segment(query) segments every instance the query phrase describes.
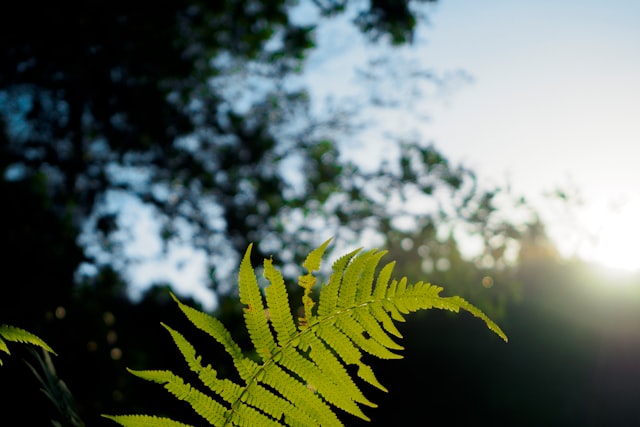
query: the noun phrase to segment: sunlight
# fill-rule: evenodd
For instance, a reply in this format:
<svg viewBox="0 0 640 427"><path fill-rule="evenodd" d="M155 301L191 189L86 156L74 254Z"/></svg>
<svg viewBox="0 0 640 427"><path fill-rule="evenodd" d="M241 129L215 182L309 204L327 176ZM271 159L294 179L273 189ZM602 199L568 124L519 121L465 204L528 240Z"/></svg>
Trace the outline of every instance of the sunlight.
<svg viewBox="0 0 640 427"><path fill-rule="evenodd" d="M607 215L599 215L589 222L596 229L593 244L585 248L580 255L590 261L594 261L607 267L630 271L640 271L640 253L638 249L640 242L640 201L634 200L633 202L625 203Z"/></svg>

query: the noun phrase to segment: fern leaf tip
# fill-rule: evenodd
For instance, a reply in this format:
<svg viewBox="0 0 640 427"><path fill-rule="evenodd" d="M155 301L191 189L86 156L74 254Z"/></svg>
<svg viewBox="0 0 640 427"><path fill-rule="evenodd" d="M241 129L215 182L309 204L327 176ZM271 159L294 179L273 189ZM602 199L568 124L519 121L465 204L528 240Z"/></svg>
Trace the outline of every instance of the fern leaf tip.
<svg viewBox="0 0 640 427"><path fill-rule="evenodd" d="M329 238L321 245L317 248L311 251L307 256L302 265L306 270L310 272L319 270L321 263L322 256L323 256L326 249L331 242L333 238Z"/></svg>

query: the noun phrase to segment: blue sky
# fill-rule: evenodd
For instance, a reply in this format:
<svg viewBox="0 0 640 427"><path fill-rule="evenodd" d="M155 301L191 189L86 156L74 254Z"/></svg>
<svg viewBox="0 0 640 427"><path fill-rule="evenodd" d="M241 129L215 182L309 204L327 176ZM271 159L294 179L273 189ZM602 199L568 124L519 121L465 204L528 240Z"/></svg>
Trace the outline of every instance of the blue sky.
<svg viewBox="0 0 640 427"><path fill-rule="evenodd" d="M436 71L464 70L473 80L446 97L425 98L423 106L430 119L412 122L422 138L433 142L451 158L473 168L489 183L509 184L516 193L525 195L540 211L548 224L550 233L566 256L576 255L612 266L630 269L640 269L640 252L636 249L640 231L640 108L640 1L522 1L488 0L483 1L441 0L429 13L429 25L421 27L414 46L400 53L400 58L408 58ZM347 77L347 68L363 65L366 58L359 40L336 22L319 34L319 51L310 57L308 71L316 98L330 94L337 96L353 90L354 76ZM560 188L571 195L575 203L566 205L545 196Z"/></svg>
<svg viewBox="0 0 640 427"><path fill-rule="evenodd" d="M555 242L566 256L576 255L611 266L632 270L640 268L640 167L640 2L616 0L603 1L522 1L488 0L481 1L443 0L428 9L430 24L419 29L414 46L389 52L382 49L364 49L363 39L344 17L323 22L317 35L318 49L310 55L303 80L308 85L315 107L322 109L324 97L333 96L339 107L346 97L368 97L367 87L354 72L355 68L367 69L367 60L386 58L400 75L421 67L432 70L435 76L454 76L442 91L416 79L386 82L378 89L400 101L405 94L418 90L419 97L408 97L402 109L365 110L362 117L375 123L363 135L345 144L345 156L373 164L392 154L397 135L416 137L435 144L445 155L474 169L487 185L510 185L515 193L525 195L541 213ZM139 236L129 255L143 262L129 270L137 291L156 279L171 279L183 293L191 293L210 307L214 304L211 293L202 285L207 281L202 253L195 254L184 247L172 248L168 259L150 262L148 253L160 251L158 245ZM138 233L154 226L150 213L137 208ZM557 189L565 190L577 203L563 204L546 196ZM308 11L303 4L298 19L304 19ZM459 77L458 70L471 77L471 81Z"/></svg>
<svg viewBox="0 0 640 427"><path fill-rule="evenodd" d="M486 1L479 7L471 8L456 0L445 1L433 16L433 27L424 33L429 39L424 51L428 59L439 66L464 68L474 77L475 83L461 92L449 110L440 114L433 123L445 146L451 146L452 154L484 164L490 162L501 170L507 169L521 185L534 188L542 183L555 184L559 177L542 178L534 166L545 165L545 172L556 171L570 175L591 186L600 185L610 187L602 175L588 173L603 166L603 160L610 159L624 168L632 166L629 156L603 155L603 151L615 150L622 154L636 153L640 126L637 119L640 108L640 26L640 3L613 1L518 2ZM611 168L609 172L616 175L621 171ZM479 141L470 144L469 136Z"/></svg>
<svg viewBox="0 0 640 427"><path fill-rule="evenodd" d="M443 2L433 17L433 27L424 33L429 41L425 49L433 63L464 68L474 76L475 83L461 92L449 109L441 112L434 122L434 136L452 156L462 159L486 175L507 177L516 190L527 194L541 209L558 244L567 255L575 254L616 267L640 269L640 252L636 250L640 235L640 169L637 164L640 154L640 2L626 1L510 1L485 1L470 7L468 2L452 0ZM559 186L576 193L584 204L568 213L541 196Z"/></svg>

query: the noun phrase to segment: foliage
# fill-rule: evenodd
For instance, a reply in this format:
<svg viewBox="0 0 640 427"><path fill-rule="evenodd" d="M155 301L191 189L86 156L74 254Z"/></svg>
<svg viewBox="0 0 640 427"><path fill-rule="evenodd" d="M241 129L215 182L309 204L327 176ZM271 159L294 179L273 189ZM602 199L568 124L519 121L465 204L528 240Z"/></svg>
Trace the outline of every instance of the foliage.
<svg viewBox="0 0 640 427"><path fill-rule="evenodd" d="M38 368L35 367L28 363L31 370L42 386L41 390L54 405L58 414L62 417L62 421L51 420L54 427L84 427L85 425L78 415L76 404L74 399L70 391L64 381L59 378L51 358L47 352L43 352L42 356L33 351L38 363Z"/></svg>
<svg viewBox="0 0 640 427"><path fill-rule="evenodd" d="M47 351L56 354L49 345L40 338L32 333L20 328L8 325L0 325L0 351L10 354L6 341L12 342L16 342L33 345L34 346L39 347ZM2 361L0 358L0 365L2 365Z"/></svg>
<svg viewBox="0 0 640 427"><path fill-rule="evenodd" d="M194 346L179 332L164 324L190 368L220 401L193 387L180 376L168 370L130 371L136 376L165 386L177 399L187 401L196 412L213 425L303 425L342 425L332 406L368 421L360 406L376 407L363 394L346 368L354 365L361 380L386 392L364 359L363 352L381 359L396 359L402 357L392 350L403 350L391 337L402 338L393 321L404 321L404 315L420 310L435 308L457 312L462 309L485 321L489 328L506 341L506 337L500 328L483 313L460 297L440 297L442 288L422 282L407 285L407 278L390 280L395 263L387 263L375 277L376 268L386 251L352 251L335 261L328 283L321 288L317 301L312 297L317 278L312 274L320 268L321 259L330 241L326 242L308 255L302 265L309 272L298 280L304 291L297 328L288 303L288 296L283 277L268 258L264 260L264 276L270 283L264 290L266 305L250 260L251 245L247 250L240 266L239 279L240 300L244 305L244 319L258 359L245 355L223 324L217 319L183 304L174 297L180 308L192 323L224 346L242 380L242 385L220 376L211 365L204 365ZM106 416L124 426L161 425L186 425L170 419L139 415Z"/></svg>
<svg viewBox="0 0 640 427"><path fill-rule="evenodd" d="M122 1L94 0L85 6L71 1L50 8L32 0L19 3L10 16L0 16L0 116L4 124L0 154L3 179L26 182L35 176L45 180L51 211L74 226L84 245L82 264L93 267L119 267L128 262L120 247L123 223L113 199L126 198L151 210L162 226L158 234L169 244L187 240L199 249L214 251L214 260L242 253L248 240L269 241L280 235L294 235L282 225L294 209L319 212L344 175L339 167L321 168L327 148L335 146L330 123L316 123L308 117L308 96L303 89L287 87L284 82L301 70L307 54L314 48L314 33L322 19L303 25L290 18L294 5L286 1L170 2L149 6ZM413 1L379 1L357 4L359 29L375 38L387 34L397 43L409 41L417 19ZM330 17L346 11L348 1L315 2L315 11ZM300 183L293 186L284 169L298 163ZM326 190L302 193L295 188L317 188L320 181ZM229 278L218 268L212 277L219 282ZM302 122L302 129L290 132Z"/></svg>

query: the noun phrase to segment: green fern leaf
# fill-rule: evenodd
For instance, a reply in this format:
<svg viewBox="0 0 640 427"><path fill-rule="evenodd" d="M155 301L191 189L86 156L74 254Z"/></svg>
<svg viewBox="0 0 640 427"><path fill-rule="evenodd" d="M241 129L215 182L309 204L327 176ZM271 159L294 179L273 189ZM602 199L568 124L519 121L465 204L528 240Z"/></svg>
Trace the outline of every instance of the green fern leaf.
<svg viewBox="0 0 640 427"><path fill-rule="evenodd" d="M101 415L105 418L110 419L125 427L193 427L193 426L182 423L166 418L143 415L121 415L117 416L105 415Z"/></svg>
<svg viewBox="0 0 640 427"><path fill-rule="evenodd" d="M2 351L8 354L10 354L10 351L5 341L1 338L0 339L0 351ZM0 365L2 362L0 358L0 360Z"/></svg>
<svg viewBox="0 0 640 427"><path fill-rule="evenodd" d="M143 371L128 370L133 374L143 379L164 385L167 390L180 400L185 401L191 405L194 410L208 422L212 425L223 425L229 415L227 409L221 404L183 380L180 376L174 374L170 371L157 370L153 371L149 370Z"/></svg>
<svg viewBox="0 0 640 427"><path fill-rule="evenodd" d="M284 280L280 272L273 267L271 260L264 260L264 266L265 270L264 274L266 279L271 283L265 290L267 304L269 308L269 316L277 337L278 345L283 346L287 344L290 340L294 338L297 332L289 306L288 296Z"/></svg>
<svg viewBox="0 0 640 427"><path fill-rule="evenodd" d="M332 273L330 277L328 285L323 288L319 298L318 315L328 315L334 312L338 305L338 299L343 277L342 273L348 264L359 251L360 253L360 249L357 249L339 258L332 266Z"/></svg>
<svg viewBox="0 0 640 427"><path fill-rule="evenodd" d="M250 245L241 263L239 275L239 294L241 303L245 304L244 313L245 323L252 342L258 354L264 362L272 358L277 346L268 324L268 318L266 314L262 296L258 285L256 276L250 261L250 253L253 245Z"/></svg>
<svg viewBox="0 0 640 427"><path fill-rule="evenodd" d="M311 251L303 263L303 268L307 269L308 274L299 277L299 285L304 289L304 293L302 299L304 313L304 317L299 319L299 322L302 327L306 327L308 319L312 316L312 310L315 304L315 303L311 297L312 288L316 285L316 279L312 272L319 270L320 268L322 257L331 240L330 238L319 247Z"/></svg>
<svg viewBox="0 0 640 427"><path fill-rule="evenodd" d="M326 250L332 239L328 239L320 246L309 253L302 265L306 269L311 273L320 269L322 258Z"/></svg>
<svg viewBox="0 0 640 427"><path fill-rule="evenodd" d="M6 341L33 345L41 348L52 354L56 354L50 346L39 337L23 329L8 325L2 324L4 325L0 325L0 351L10 354ZM2 365L2 361L0 358L0 365Z"/></svg>
<svg viewBox="0 0 640 427"><path fill-rule="evenodd" d="M334 408L338 408L357 417L369 420L361 408L377 406L365 397L347 369L349 365L357 367L357 377L386 392L369 366L363 362L363 352L384 359L402 358L397 352L404 348L394 340L402 337L394 322L405 321L404 316L419 310L435 308L457 312L464 310L483 320L490 329L506 341L506 336L499 327L477 308L460 297L440 297L443 288L422 282L409 284L406 278L392 281L393 261L382 267L376 277L376 271L385 251L353 251L334 262L328 283L320 289L317 306L312 297L312 291L317 282L314 272L319 270L321 259L330 241L326 241L306 258L302 266L309 272L299 278L299 285L305 290L302 299L304 314L295 324L284 279L270 259L264 261L264 277L270 283L262 292L250 261L251 245L247 250L240 265L239 278L240 301L245 305L243 314L250 339L260 363L245 355L223 324L215 318L185 305L172 295L178 306L194 326L208 334L225 348L240 376L240 384L218 376L217 371L209 365L205 366L193 345L180 333L164 325L187 364L208 391L204 393L169 371L130 371L141 378L161 384L178 399L188 402L196 412L212 425L221 426L287 425L292 426L342 426ZM159 420L155 425L180 426L176 421L145 416L107 416L125 426L139 426Z"/></svg>

